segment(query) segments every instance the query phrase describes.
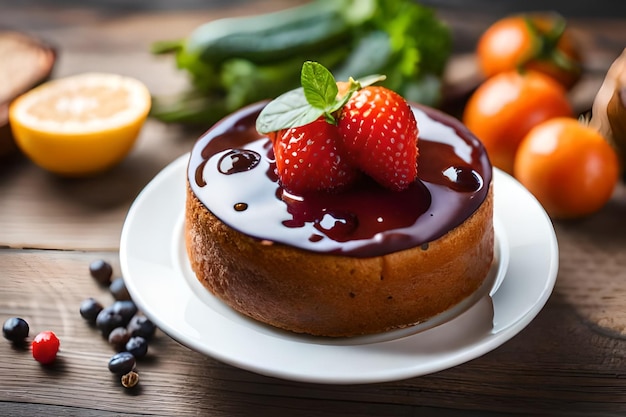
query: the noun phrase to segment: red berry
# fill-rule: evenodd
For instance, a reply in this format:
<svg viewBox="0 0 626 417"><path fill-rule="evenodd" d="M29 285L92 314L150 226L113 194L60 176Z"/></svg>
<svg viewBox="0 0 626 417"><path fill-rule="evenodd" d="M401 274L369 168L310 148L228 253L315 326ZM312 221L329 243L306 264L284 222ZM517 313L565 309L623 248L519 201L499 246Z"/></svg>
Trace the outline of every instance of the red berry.
<svg viewBox="0 0 626 417"><path fill-rule="evenodd" d="M272 139L278 176L283 187L290 192L297 194L314 191L340 189L350 184L358 177L358 170L350 165L338 149L338 143L341 139L335 126L321 118L311 123L303 126L285 129L270 135Z"/></svg>
<svg viewBox="0 0 626 417"><path fill-rule="evenodd" d="M55 360L60 346L60 342L56 335L51 331L43 331L35 337L32 343L32 352L33 358L42 364L50 364Z"/></svg>
<svg viewBox="0 0 626 417"><path fill-rule="evenodd" d="M407 102L398 94L386 88L378 86L370 86L357 91L344 107L338 121L338 129L343 137L343 149L352 164L355 165L382 185L396 191L403 190L417 178L417 147L418 127L413 113Z"/></svg>

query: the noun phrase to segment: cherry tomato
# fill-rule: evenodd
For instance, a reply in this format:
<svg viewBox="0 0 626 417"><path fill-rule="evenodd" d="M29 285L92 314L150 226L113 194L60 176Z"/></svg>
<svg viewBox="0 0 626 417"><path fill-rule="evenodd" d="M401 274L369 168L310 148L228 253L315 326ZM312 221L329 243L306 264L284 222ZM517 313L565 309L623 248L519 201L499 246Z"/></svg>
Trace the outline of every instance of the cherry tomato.
<svg viewBox="0 0 626 417"><path fill-rule="evenodd" d="M570 30L566 28L566 21L561 17L554 14L534 14L532 15L518 15L507 17L497 21L485 31L478 41L476 52L479 65L485 76L490 77L498 73L521 68L537 70L550 76L558 81L567 89L571 88L580 78L582 71L581 54Z"/></svg>
<svg viewBox="0 0 626 417"><path fill-rule="evenodd" d="M34 338L32 344L32 352L33 358L42 364L49 364L55 361L61 343L53 331L43 331Z"/></svg>
<svg viewBox="0 0 626 417"><path fill-rule="evenodd" d="M512 174L515 153L519 144L526 134L536 125L551 118L563 116L568 117L573 116L573 111L567 98L565 89L551 78L538 72L530 71L521 74L515 70L498 74L482 83L468 100L463 115L463 122L484 144L493 165Z"/></svg>
<svg viewBox="0 0 626 417"><path fill-rule="evenodd" d="M597 131L580 123L572 118L556 118L540 124L531 130L521 143L515 161L515 176L539 201L552 218L574 218L589 215L603 207L610 198L618 181L619 171L619 162L615 151Z"/></svg>

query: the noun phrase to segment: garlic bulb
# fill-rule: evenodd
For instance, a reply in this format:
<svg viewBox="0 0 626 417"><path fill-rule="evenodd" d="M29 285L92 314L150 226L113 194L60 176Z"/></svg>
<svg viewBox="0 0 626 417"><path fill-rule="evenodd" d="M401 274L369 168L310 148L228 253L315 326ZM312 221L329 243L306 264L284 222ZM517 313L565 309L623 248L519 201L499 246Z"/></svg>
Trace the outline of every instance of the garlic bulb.
<svg viewBox="0 0 626 417"><path fill-rule="evenodd" d="M594 100L592 107L591 119L589 121L589 125L599 131L614 147L619 155L622 168L626 168L626 48L610 67L602 84Z"/></svg>

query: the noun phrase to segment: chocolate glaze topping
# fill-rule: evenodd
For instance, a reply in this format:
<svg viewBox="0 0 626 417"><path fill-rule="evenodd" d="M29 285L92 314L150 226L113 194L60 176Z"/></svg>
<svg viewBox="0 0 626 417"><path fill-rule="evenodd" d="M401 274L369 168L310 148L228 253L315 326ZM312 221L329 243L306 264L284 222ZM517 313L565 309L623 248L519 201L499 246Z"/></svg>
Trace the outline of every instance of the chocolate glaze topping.
<svg viewBox="0 0 626 417"><path fill-rule="evenodd" d="M260 240L285 244L311 251L359 257L377 256L419 246L423 248L466 220L479 207L486 197L492 177L492 168L482 145L459 121L434 109L412 105L418 123L419 135L418 179L406 191L396 192L385 189L366 177L349 189L338 193L321 192L298 196L289 194L278 185L272 147L268 138L257 133L255 127L256 117L266 103L258 103L230 115L204 134L194 145L188 168L188 178L192 191L208 210L231 228Z"/></svg>

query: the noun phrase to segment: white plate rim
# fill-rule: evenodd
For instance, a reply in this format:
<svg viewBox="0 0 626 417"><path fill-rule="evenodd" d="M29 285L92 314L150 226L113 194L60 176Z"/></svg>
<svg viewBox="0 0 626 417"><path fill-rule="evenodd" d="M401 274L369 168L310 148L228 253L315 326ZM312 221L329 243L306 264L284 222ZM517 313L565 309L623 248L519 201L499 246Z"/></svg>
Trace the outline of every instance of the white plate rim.
<svg viewBox="0 0 626 417"><path fill-rule="evenodd" d="M189 155L185 154L176 159L155 176L138 195L128 211L122 230L120 242L120 262L122 274L130 294L141 310L164 332L182 344L228 364L264 375L297 381L332 384L362 384L405 379L437 372L475 359L505 343L527 326L543 308L554 287L558 270L558 244L550 219L536 199L512 177L494 168L494 221L500 244L509 258L504 278L492 292L459 316L439 326L406 336L367 343L326 343L309 337L269 331L264 327L249 320L232 321L207 306L201 297L213 297L206 293L199 297L197 288L186 280L179 261L180 237L178 227L181 223L185 196L185 174ZM200 320L207 315L211 319L207 322Z"/></svg>

